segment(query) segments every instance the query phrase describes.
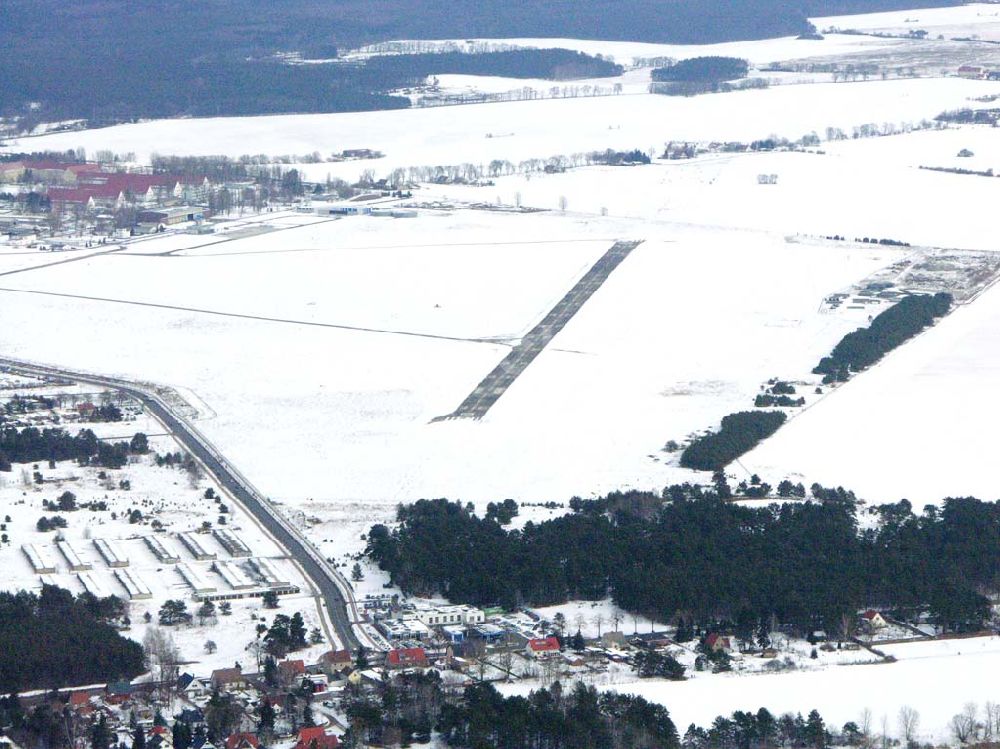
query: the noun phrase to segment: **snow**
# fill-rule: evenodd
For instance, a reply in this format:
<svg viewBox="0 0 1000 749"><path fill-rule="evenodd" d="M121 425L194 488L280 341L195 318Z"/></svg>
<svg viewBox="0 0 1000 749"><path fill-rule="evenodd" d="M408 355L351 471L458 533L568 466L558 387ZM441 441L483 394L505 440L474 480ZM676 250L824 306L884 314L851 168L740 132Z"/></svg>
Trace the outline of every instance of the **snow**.
<svg viewBox="0 0 1000 749"><path fill-rule="evenodd" d="M714 154L683 162L500 177L490 187L426 186L415 191L414 203L441 202L412 219L351 218L328 220L286 211L221 222L212 236L170 234L127 241L125 250L63 265L34 267L79 255L0 252L0 272L34 269L0 278L5 314L0 347L8 355L167 385L186 395L201 413L197 427L335 561L349 569L372 522L391 522L397 502L440 496L483 504L509 497L534 503L636 488L653 490L691 477L662 446L716 425L724 414L749 408L762 383L772 377L800 381L845 333L864 323L870 310L827 309L824 298L930 246L993 250L998 181L919 170L919 165L1000 169L996 132L989 127L960 127L824 144L808 152ZM8 141L8 149L74 148L177 154L307 153L369 147L387 153L381 160L299 165L308 178L386 176L395 168L542 158L611 148L660 153L667 141L719 141L826 134L827 127L916 123L1000 90L998 82L929 78L848 83L821 82L686 99L634 94L366 113L159 121ZM954 493L994 498L995 474L983 424L996 420L1000 291L994 287L864 373L818 399L740 463L773 483L787 476L850 488L869 500L935 501ZM832 724L857 719L867 705L893 729L901 705L921 711L923 736L938 739L965 702L987 700L1000 649L991 639L887 646L900 662L877 667L835 665L858 654L793 655L800 669L784 674L696 675L686 684L639 682L614 671L615 687L664 701L681 727L738 709L819 710ZM481 421L431 422L452 410L614 241L645 239ZM756 62L913 47L909 41L832 34L820 43L787 39L696 48L555 40L513 40L631 57L737 54ZM176 472L140 464L126 469L135 486L128 498L84 483L122 507L139 498L166 503L161 518L183 530L215 515ZM175 633L186 655L208 668L247 659L260 604L236 602L233 617ZM142 639L142 612L187 589L178 576L167 577L129 525L75 512L67 537L83 539L88 520L124 543L155 599L133 605L133 635ZM10 562L10 585L37 585L18 545L40 538L33 526L41 496L9 476L0 503L24 502L0 560ZM990 30L993 7L980 5L869 18L872 28L950 28L972 23ZM611 620L611 602L557 606L572 624L579 609L595 635L594 613ZM912 249L823 240L828 235L887 237L912 242ZM508 81L449 76L444 87L503 91ZM358 595L389 591L385 575L364 563ZM468 209L468 203L518 203L547 211L524 215ZM305 594L282 600L284 611L302 609L311 628L316 608ZM547 517L564 509L525 508L515 524ZM220 646L214 657L201 653L208 637ZM777 185L758 185L758 174L777 174ZM77 592L80 583L62 571L56 577ZM238 512L233 527L258 534Z"/></svg>
<svg viewBox="0 0 1000 749"><path fill-rule="evenodd" d="M971 3L952 7L894 11L856 15L821 17L810 19L819 30L831 28L842 30L852 29L869 33L873 32L905 34L918 29L926 30L931 39L943 34L947 39L956 36L992 40L1000 40L1000 12L994 3Z"/></svg>
<svg viewBox="0 0 1000 749"><path fill-rule="evenodd" d="M982 709L986 701L994 700L995 669L1000 665L1000 638L991 637L940 643L916 643L890 647L900 662L881 665L834 665L815 670L797 670L778 674L756 673L709 674L695 672L687 681L637 680L623 673L597 684L599 689L635 694L666 706L681 735L692 722L707 729L717 715L730 715L734 710L754 711L763 706L778 716L786 712L806 714L817 708L828 726L839 729L847 720L862 724L864 710L871 711L871 731L878 736L884 729L890 737L899 737L898 714L903 706L915 709L919 714L918 740L939 742L951 739L949 723L970 702ZM525 694L540 685L522 683L500 687L505 694Z"/></svg>
<svg viewBox="0 0 1000 749"><path fill-rule="evenodd" d="M472 45L489 44L541 49L561 48L609 57L619 64L628 66L638 59L664 57L678 60L704 56L732 56L747 59L754 65L765 65L772 62L890 47L905 44L905 40L877 39L852 35L831 34L820 40L800 40L793 37L696 45L647 43L641 42L547 38L481 39L458 42ZM432 41L420 40L421 49L434 44L453 46L456 40L442 40Z"/></svg>
<svg viewBox="0 0 1000 749"><path fill-rule="evenodd" d="M943 110L963 106L971 96L1000 92L1000 83L954 79L905 79L897 80L773 87L769 89L688 97L671 97L647 94L497 103L362 113L163 120L7 142L8 150L85 148L89 153L99 149L135 152L141 162L154 152L191 155L265 153L270 155L338 152L346 148L373 148L387 154L384 159L303 165L310 178L321 179L328 174L355 179L366 168L384 176L397 167L487 162L495 159L520 160L610 148L656 150L669 140L751 140L776 135L795 138L811 132L823 133L828 126L849 130L865 123L905 123L933 117Z"/></svg>
<svg viewBox="0 0 1000 749"><path fill-rule="evenodd" d="M995 463L989 441L982 438L982 424L991 422L999 412L993 383L1000 372L997 333L1000 320L1000 290L995 286L970 305L958 309L906 345L888 354L879 365L857 376L780 429L776 435L740 460L748 470L771 476L790 466L825 485L838 484L853 489L859 496L874 502L892 502L906 496L918 508L946 497L972 495L991 501L997 498Z"/></svg>
<svg viewBox="0 0 1000 749"><path fill-rule="evenodd" d="M89 574L100 588L125 600L131 625L123 634L142 643L147 627L156 625L159 607L167 599L183 599L193 615L200 604L191 599L191 590L173 564L160 563L143 539L154 534L149 521L158 520L170 535L153 535L180 552L181 559L224 593L226 586L207 562L194 561L172 533L196 529L204 519L214 524L219 516L219 505L202 497L208 487L221 494L219 486L204 478L194 479L180 469L156 466L151 455L142 457L118 471L108 470L108 480L98 478L99 468L82 468L70 462L60 462L51 470L44 462L38 466L47 483L40 485L32 481L33 465L15 465L12 473L0 475L0 517L11 517L5 524L9 543L0 545L0 564L6 572L0 585L5 590L40 590L42 582L58 585L78 595L85 587L56 546L57 537L68 540L83 562L93 565ZM164 628L175 640L188 667L204 674L237 661L256 667L254 654L246 649L255 638L254 626L278 613L302 612L307 628L322 627L318 609L302 574L247 513L226 496L222 498L231 510L227 526L303 591L279 598L279 610L262 610L260 599L231 600L233 614L200 624ZM72 432L79 428L92 428L96 433L128 439L138 430L149 434L151 449L165 453L180 449L171 437L151 436L164 430L142 414L132 422L63 424ZM153 598L128 602L125 587L94 546L94 539L109 540L130 563L120 570L150 589ZM56 561L57 573L36 576L20 546L33 543ZM42 500L55 500L67 489L76 495L77 511L44 511ZM39 532L34 525L39 517L56 514L66 519L69 527L56 532ZM78 392L78 399L87 397L77 387L4 389L5 398L20 393ZM202 545L222 558L228 557L211 535L198 535ZM129 524L126 514L135 507L147 518L138 524ZM299 653L312 659L330 646L326 643ZM93 501L107 502L108 510L90 510L80 506ZM219 648L212 654L205 653L204 644L211 639ZM129 480L131 489L121 490L119 480ZM143 621L148 611L153 624Z"/></svg>

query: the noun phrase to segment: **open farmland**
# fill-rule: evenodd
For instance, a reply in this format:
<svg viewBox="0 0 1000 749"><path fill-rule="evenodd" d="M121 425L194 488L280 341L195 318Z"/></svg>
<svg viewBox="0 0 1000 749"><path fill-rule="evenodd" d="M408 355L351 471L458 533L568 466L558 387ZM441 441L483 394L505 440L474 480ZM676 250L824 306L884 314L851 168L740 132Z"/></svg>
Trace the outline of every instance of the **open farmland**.
<svg viewBox="0 0 1000 749"><path fill-rule="evenodd" d="M187 234L174 229L51 253L0 244L0 350L6 356L163 385L188 401L198 429L328 557L350 568L374 523L392 523L398 504L436 496L484 506L507 497L529 503L512 528L565 514L570 499L710 478L679 466L679 447L742 410L778 380L802 401L776 434L726 467L730 478L842 485L873 505L908 497L917 507L953 495L997 496L992 446L984 427L999 416L1000 260L995 231L1000 149L996 127L930 123L943 110L990 105L1000 81L959 79L953 72L979 44L834 34L821 41L787 39L700 47L528 39L513 43L576 48L628 62L635 57L738 53L753 63L906 60L936 77L834 82L830 73L787 72L769 89L676 98L643 93L649 68L627 70L623 94L362 113L157 121L7 141L6 150L79 148L133 153L141 166L153 155L298 154L263 168L296 168L308 183L303 196L253 214L213 216ZM829 648L815 658L797 634L787 673L771 674L759 655L735 654L737 674L696 673L693 649L681 654L690 682L639 681L618 661L593 682L666 704L680 728L738 709L819 710L831 725L859 719L865 707L893 733L901 706L921 711L920 740L939 741L965 702L986 702L1000 654L997 638L884 646L900 662L873 666L877 652ZM128 465L129 493L71 465L61 465L45 478L90 500L105 496L119 514L136 503L151 509L169 536L219 518L203 493L212 483L141 458ZM905 292L953 292L955 311L846 383L829 387L810 371L848 333L863 326ZM151 587L152 603L132 603L132 637L143 634L142 614L187 591L183 580L152 557L143 538L154 531L105 515L76 513L64 533L80 545L103 533L120 540ZM994 5L819 20L818 24L905 34L912 25L936 33L995 32ZM6 474L0 500L17 510L12 545L0 549L15 585L38 586L18 543L51 538L33 526L49 487ZM247 659L257 602L235 604L231 620L178 633L185 654L199 654L207 637L221 645L207 667ZM320 624L306 579L238 507L227 522L287 569L303 592L283 599L282 612L302 609L309 627ZM592 617L581 633L593 636L618 610L610 600L548 607L543 616ZM543 82L442 75L441 90L494 93ZM589 165L582 153L635 150L653 163L632 166ZM355 591L392 597L387 575L365 559ZM300 158L368 148L385 154L375 159L302 162ZM329 178L357 181L369 201L343 202ZM82 585L61 560L51 579L78 593ZM592 270L613 247L620 261L604 278ZM690 145L692 158L663 158L667 146ZM170 436L158 434L154 449L177 449ZM101 567L102 580L121 594L119 581ZM462 176L432 167L471 165ZM382 215L345 215L361 205ZM637 616L624 629L654 626ZM505 687L521 694L538 683ZM870 511L858 523L879 523Z"/></svg>
<svg viewBox="0 0 1000 749"><path fill-rule="evenodd" d="M898 715L901 707L916 709L920 717L917 736L920 741L938 742L951 738L950 720L971 703L982 720L985 703L996 699L994 674L1000 659L1000 638L991 637L942 643L935 642L900 645L889 648L900 662L889 665L848 665L779 674L697 674L688 682L673 683L656 680L628 681L602 685L598 688L636 694L667 706L681 734L692 723L707 727L718 715L765 706L775 714L788 712L805 714L818 707L828 725L838 728L849 720L861 724L864 711L869 709L872 733L899 736ZM527 684L503 688L508 693L527 694Z"/></svg>
<svg viewBox="0 0 1000 749"><path fill-rule="evenodd" d="M516 102L365 113L158 121L9 141L8 148L109 150L135 153L139 161L147 161L151 153L207 155L328 153L348 148L371 148L384 152L385 158L361 162L321 163L303 167L310 178L322 180L329 174L355 180L363 169L373 169L377 176L386 176L395 168L489 162L494 159L514 162L603 149L661 149L666 141L748 141L775 135L795 139L812 132L822 135L828 126L848 131L867 123L915 123L944 111L966 105L970 97L1000 93L1000 82L953 79L896 79L775 87L769 89L688 97L671 97L647 94Z"/></svg>

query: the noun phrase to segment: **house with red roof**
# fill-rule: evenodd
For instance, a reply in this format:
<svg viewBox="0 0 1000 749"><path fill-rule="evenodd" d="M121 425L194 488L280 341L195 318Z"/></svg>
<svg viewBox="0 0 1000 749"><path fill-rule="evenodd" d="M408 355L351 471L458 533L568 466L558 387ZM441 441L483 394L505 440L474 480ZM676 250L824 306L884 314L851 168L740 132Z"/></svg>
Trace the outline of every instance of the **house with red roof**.
<svg viewBox="0 0 1000 749"><path fill-rule="evenodd" d="M230 735L226 740L224 745L226 749L260 749L260 744L259 740L254 734L247 732L239 732Z"/></svg>
<svg viewBox="0 0 1000 749"><path fill-rule="evenodd" d="M303 660L285 660L277 663L277 668L280 680L283 684L288 685L292 684L299 678L305 675L305 665Z"/></svg>
<svg viewBox="0 0 1000 749"><path fill-rule="evenodd" d="M295 745L294 749L336 749L339 745L339 740L336 736L326 734L324 728L320 726L314 727L306 727L299 730L297 743Z"/></svg>
<svg viewBox="0 0 1000 749"><path fill-rule="evenodd" d="M348 668L354 665L353 659L349 650L330 650L320 656L319 661L319 665L323 672L331 677L338 675L343 669Z"/></svg>
<svg viewBox="0 0 1000 749"><path fill-rule="evenodd" d="M527 654L532 657L543 657L560 651L559 640L553 636L542 638L535 638L529 639L526 648Z"/></svg>
<svg viewBox="0 0 1000 749"><path fill-rule="evenodd" d="M877 611L870 609L861 614L861 618L863 625L870 631L885 628L888 624L884 617Z"/></svg>
<svg viewBox="0 0 1000 749"><path fill-rule="evenodd" d="M417 647L418 648L408 648L394 649L388 653L386 661L387 666L391 668L426 667L428 663L425 649Z"/></svg>
<svg viewBox="0 0 1000 749"><path fill-rule="evenodd" d="M710 651L715 652L723 651L728 652L732 651L732 643L730 637L721 635L713 632L708 635L705 639L705 645Z"/></svg>

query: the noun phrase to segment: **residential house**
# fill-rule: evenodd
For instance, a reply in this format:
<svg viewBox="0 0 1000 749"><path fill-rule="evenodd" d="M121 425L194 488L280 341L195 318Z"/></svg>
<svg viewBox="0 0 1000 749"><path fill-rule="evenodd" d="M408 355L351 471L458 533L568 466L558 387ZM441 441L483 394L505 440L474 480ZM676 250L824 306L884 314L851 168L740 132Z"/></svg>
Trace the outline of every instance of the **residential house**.
<svg viewBox="0 0 1000 749"><path fill-rule="evenodd" d="M560 651L560 647L558 639L551 635L550 637L529 639L526 647L526 651L528 655L535 658L544 657Z"/></svg>
<svg viewBox="0 0 1000 749"><path fill-rule="evenodd" d="M338 675L343 669L353 665L353 659L349 650L334 650L328 651L320 656L319 661L320 668L325 674L331 677Z"/></svg>
<svg viewBox="0 0 1000 749"><path fill-rule="evenodd" d="M880 612L871 609L864 612L861 616L862 624L870 631L881 629L887 627L888 623Z"/></svg>
<svg viewBox="0 0 1000 749"><path fill-rule="evenodd" d="M425 667L429 664L424 648L417 648L403 648L391 650L388 654L386 660L386 665L390 668Z"/></svg>
<svg viewBox="0 0 1000 749"><path fill-rule="evenodd" d="M217 669L212 672L210 679L212 687L216 689L239 688L243 688L248 684L242 673L241 667Z"/></svg>
<svg viewBox="0 0 1000 749"><path fill-rule="evenodd" d="M727 636L720 635L719 633L710 633L705 639L705 647L712 652L730 652L733 650L731 638Z"/></svg>
<svg viewBox="0 0 1000 749"><path fill-rule="evenodd" d="M248 732L237 732L229 736L226 740L224 745L224 749L260 749L260 742L256 735Z"/></svg>
<svg viewBox="0 0 1000 749"><path fill-rule="evenodd" d="M299 730L297 743L295 745L294 749L336 749L339 745L339 741L336 736L326 734L324 728L320 726L302 728Z"/></svg>
<svg viewBox="0 0 1000 749"><path fill-rule="evenodd" d="M305 675L305 665L303 660L284 660L277 664L278 675L281 683L287 686L294 684Z"/></svg>

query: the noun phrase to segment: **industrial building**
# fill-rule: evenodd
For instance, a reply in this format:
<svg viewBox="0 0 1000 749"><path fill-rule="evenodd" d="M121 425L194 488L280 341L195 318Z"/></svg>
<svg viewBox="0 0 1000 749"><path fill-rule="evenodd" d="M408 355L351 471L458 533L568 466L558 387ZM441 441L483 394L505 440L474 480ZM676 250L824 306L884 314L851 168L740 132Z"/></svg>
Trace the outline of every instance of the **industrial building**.
<svg viewBox="0 0 1000 749"><path fill-rule="evenodd" d="M93 542L99 553L109 567L116 568L122 568L129 566L129 559L122 551L117 542L111 540L101 539L95 539Z"/></svg>
<svg viewBox="0 0 1000 749"><path fill-rule="evenodd" d="M69 541L63 540L57 542L57 546L68 563L70 571L77 572L88 571L92 569L92 564L81 559L77 549Z"/></svg>
<svg viewBox="0 0 1000 749"><path fill-rule="evenodd" d="M31 564L36 574L52 574L56 572L57 568L55 560L47 548L37 546L34 544L24 544L21 549Z"/></svg>
<svg viewBox="0 0 1000 749"><path fill-rule="evenodd" d="M179 533L180 540L196 560L203 561L217 559L217 554L207 551L196 533L189 532Z"/></svg>
<svg viewBox="0 0 1000 749"><path fill-rule="evenodd" d="M150 599L152 596L150 589L135 572L127 569L116 569L115 574L118 579L125 588L131 600L141 600Z"/></svg>
<svg viewBox="0 0 1000 749"><path fill-rule="evenodd" d="M179 563L177 568L184 580L192 589L195 597L214 592L217 590L217 586L207 580L198 568L193 567L186 563Z"/></svg>
<svg viewBox="0 0 1000 749"><path fill-rule="evenodd" d="M170 542L155 536L147 536L144 540L147 545L160 562L170 564L174 564L180 561L179 555Z"/></svg>
<svg viewBox="0 0 1000 749"><path fill-rule="evenodd" d="M278 572L277 568L271 560L264 558L251 559L251 564L264 579L265 583L268 587L287 587L291 583L282 574Z"/></svg>
<svg viewBox="0 0 1000 749"><path fill-rule="evenodd" d="M92 571L81 571L76 575L86 591L97 598L105 598L112 595Z"/></svg>
<svg viewBox="0 0 1000 749"><path fill-rule="evenodd" d="M215 528L213 533L218 541L229 554L234 557L250 557L252 554L248 546L231 531L225 528Z"/></svg>
<svg viewBox="0 0 1000 749"><path fill-rule="evenodd" d="M243 590L255 587L255 584L238 565L226 560L218 560L212 566L215 571L222 576L229 587L238 590Z"/></svg>

